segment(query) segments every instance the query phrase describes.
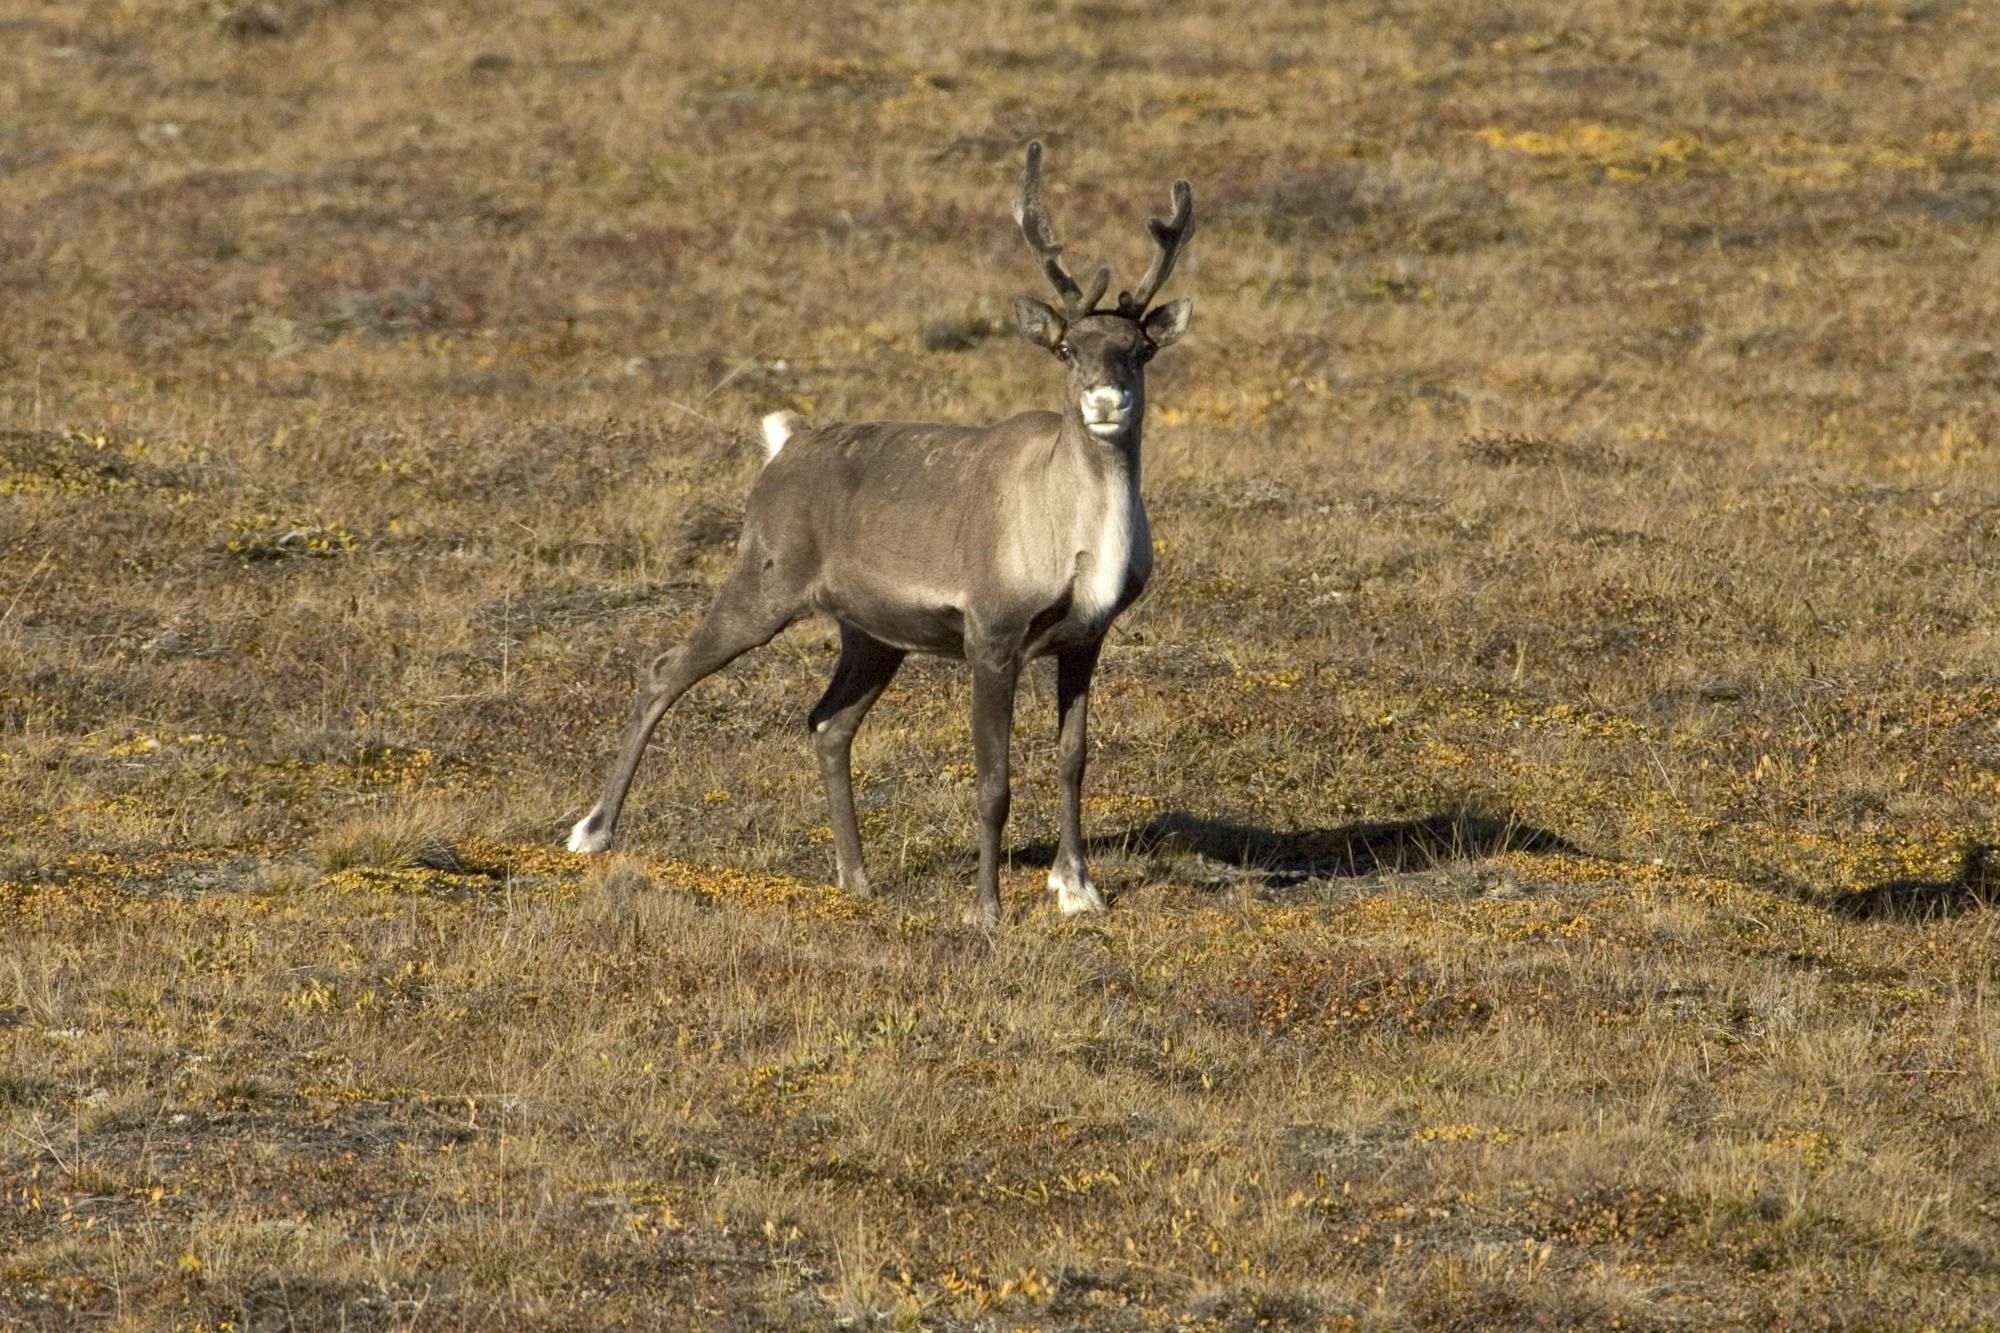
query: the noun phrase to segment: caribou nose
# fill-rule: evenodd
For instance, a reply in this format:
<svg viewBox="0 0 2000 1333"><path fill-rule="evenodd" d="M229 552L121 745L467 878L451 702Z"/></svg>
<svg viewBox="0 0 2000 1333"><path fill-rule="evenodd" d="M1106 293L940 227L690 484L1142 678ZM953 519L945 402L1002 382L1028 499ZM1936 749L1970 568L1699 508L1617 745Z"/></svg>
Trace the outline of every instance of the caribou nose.
<svg viewBox="0 0 2000 1333"><path fill-rule="evenodd" d="M1095 438L1109 440L1118 437L1126 428L1133 402L1132 394L1116 386L1095 386L1084 391L1080 396L1080 408L1085 428Z"/></svg>
<svg viewBox="0 0 2000 1333"><path fill-rule="evenodd" d="M1084 411L1084 429L1101 440L1113 440L1125 432L1126 422L1132 421L1132 394L1114 384L1097 384L1077 395L1076 406Z"/></svg>
<svg viewBox="0 0 2000 1333"><path fill-rule="evenodd" d="M1081 396L1081 405L1087 418L1104 419L1122 416L1131 409L1132 397L1128 390L1115 386L1097 386L1085 390Z"/></svg>

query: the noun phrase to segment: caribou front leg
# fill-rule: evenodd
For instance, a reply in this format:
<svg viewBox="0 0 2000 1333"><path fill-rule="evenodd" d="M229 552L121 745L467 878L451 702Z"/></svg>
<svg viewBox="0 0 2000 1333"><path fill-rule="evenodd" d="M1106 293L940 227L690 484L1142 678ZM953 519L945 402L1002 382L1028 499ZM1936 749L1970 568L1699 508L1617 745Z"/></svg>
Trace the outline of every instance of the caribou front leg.
<svg viewBox="0 0 2000 1333"><path fill-rule="evenodd" d="M1102 644L1102 639L1057 654L1057 695L1059 726L1060 832L1057 853L1048 878L1049 888L1055 892L1059 909L1064 915L1103 911L1106 907L1088 872L1081 829L1081 793L1087 761L1087 724L1089 689Z"/></svg>
<svg viewBox="0 0 2000 1333"><path fill-rule="evenodd" d="M967 913L968 923L995 926L999 919L998 874L1003 835L1010 808L1010 744L1019 669L1018 653L1012 646L991 653L969 652L973 673L972 706L978 812L980 821L980 851L974 904Z"/></svg>

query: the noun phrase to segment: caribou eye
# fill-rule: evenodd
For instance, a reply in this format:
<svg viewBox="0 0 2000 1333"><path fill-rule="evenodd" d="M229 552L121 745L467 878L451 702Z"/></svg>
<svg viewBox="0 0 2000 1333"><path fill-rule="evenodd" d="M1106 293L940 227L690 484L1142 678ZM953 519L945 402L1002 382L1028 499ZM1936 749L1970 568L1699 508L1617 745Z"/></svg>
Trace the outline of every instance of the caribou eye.
<svg viewBox="0 0 2000 1333"><path fill-rule="evenodd" d="M1056 346L1055 353L1060 360L1068 362L1074 359L1074 349L1066 341Z"/></svg>
<svg viewBox="0 0 2000 1333"><path fill-rule="evenodd" d="M1156 355L1158 348L1149 342L1142 345L1138 352L1138 360L1142 363L1148 362Z"/></svg>

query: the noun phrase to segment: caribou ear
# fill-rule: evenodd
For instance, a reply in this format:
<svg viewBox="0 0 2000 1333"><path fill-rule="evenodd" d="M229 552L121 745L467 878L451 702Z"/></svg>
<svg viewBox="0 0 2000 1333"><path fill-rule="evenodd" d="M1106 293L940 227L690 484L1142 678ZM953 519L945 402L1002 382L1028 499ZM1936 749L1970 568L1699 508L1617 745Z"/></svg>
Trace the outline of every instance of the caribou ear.
<svg viewBox="0 0 2000 1333"><path fill-rule="evenodd" d="M1180 339L1187 330L1191 315L1191 301L1183 298L1153 308L1144 316L1142 327L1154 347L1163 348Z"/></svg>
<svg viewBox="0 0 2000 1333"><path fill-rule="evenodd" d="M1015 301L1015 314L1018 330L1026 340L1045 349L1052 350L1059 345L1066 331L1066 322L1051 306L1029 297L1021 296Z"/></svg>

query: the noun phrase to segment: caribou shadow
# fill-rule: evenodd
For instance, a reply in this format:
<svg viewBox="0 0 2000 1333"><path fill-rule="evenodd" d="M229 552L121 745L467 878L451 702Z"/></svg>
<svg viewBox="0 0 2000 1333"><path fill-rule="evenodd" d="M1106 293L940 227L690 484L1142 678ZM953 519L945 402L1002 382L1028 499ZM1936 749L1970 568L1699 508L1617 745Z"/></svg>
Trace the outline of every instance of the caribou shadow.
<svg viewBox="0 0 2000 1333"><path fill-rule="evenodd" d="M1181 812L1168 812L1124 832L1095 836L1085 842L1090 853L1121 853L1160 858L1193 855L1255 874L1267 888L1286 889L1313 881L1425 869L1451 861L1477 859L1511 851L1580 855L1582 850L1559 835L1506 814L1455 808L1417 819L1355 822L1339 826L1284 832ZM1044 841L1019 849L1016 860L1032 865L1051 865L1056 847Z"/></svg>
<svg viewBox="0 0 2000 1333"><path fill-rule="evenodd" d="M1950 879L1895 878L1855 892L1832 895L1825 903L1831 912L1859 921L1940 919L1953 917L2000 903L2000 865L1994 865L1994 848L1977 843L1967 846L1955 873Z"/></svg>

